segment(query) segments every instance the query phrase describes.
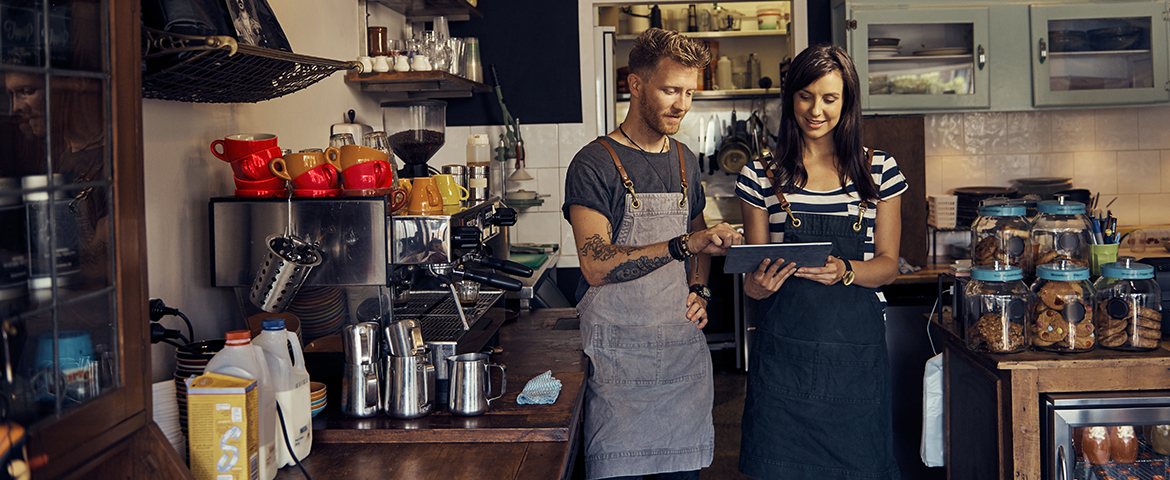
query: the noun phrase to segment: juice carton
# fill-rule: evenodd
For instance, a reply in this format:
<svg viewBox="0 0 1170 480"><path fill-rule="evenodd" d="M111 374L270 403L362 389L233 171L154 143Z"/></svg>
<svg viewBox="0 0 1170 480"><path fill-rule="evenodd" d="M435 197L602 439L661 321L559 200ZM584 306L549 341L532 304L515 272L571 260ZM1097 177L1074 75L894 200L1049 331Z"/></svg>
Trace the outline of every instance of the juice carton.
<svg viewBox="0 0 1170 480"><path fill-rule="evenodd" d="M195 478L199 480L255 480L259 475L259 446L258 381L213 373L209 373L186 380L187 386L190 466Z"/></svg>

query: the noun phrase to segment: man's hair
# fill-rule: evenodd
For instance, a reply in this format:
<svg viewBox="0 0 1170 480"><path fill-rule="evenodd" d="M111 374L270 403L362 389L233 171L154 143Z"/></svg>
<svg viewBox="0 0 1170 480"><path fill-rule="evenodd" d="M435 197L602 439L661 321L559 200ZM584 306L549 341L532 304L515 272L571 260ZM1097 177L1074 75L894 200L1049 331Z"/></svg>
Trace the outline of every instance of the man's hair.
<svg viewBox="0 0 1170 480"><path fill-rule="evenodd" d="M703 42L694 40L677 32L655 28L648 28L635 41L629 57L629 72L645 79L652 77L656 72L659 60L666 58L672 59L686 67L702 69L710 63L711 55L708 46Z"/></svg>

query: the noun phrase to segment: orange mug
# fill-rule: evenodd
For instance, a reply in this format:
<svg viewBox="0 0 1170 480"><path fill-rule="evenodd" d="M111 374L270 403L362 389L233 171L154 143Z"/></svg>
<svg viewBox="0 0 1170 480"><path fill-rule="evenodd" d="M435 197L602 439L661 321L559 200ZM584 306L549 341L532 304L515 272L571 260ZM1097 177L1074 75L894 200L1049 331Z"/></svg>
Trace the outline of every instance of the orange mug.
<svg viewBox="0 0 1170 480"><path fill-rule="evenodd" d="M429 177L417 177L413 179L413 185L410 191L407 207L407 213L413 215L437 215L442 214L443 204L443 200L441 195L433 178Z"/></svg>
<svg viewBox="0 0 1170 480"><path fill-rule="evenodd" d="M286 154L282 157L273 158L269 163L269 168L273 174L286 180L292 181L301 175L307 172L323 165L329 165L336 169L340 169L339 164L335 158L331 158L326 154L329 152L301 152Z"/></svg>
<svg viewBox="0 0 1170 480"><path fill-rule="evenodd" d="M332 147L326 150L326 155L337 162L335 166L342 171L363 163L376 161L389 162L389 157L386 153L376 149L359 145L344 145L340 148Z"/></svg>

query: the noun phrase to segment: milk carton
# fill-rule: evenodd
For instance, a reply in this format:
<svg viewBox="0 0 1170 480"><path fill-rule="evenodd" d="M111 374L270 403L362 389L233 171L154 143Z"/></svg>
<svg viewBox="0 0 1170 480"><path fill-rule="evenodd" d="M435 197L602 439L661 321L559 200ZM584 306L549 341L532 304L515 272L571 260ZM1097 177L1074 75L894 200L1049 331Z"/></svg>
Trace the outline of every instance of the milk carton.
<svg viewBox="0 0 1170 480"><path fill-rule="evenodd" d="M188 421L190 466L196 480L256 480L259 475L259 444L258 381L213 373L208 373L200 376L187 379Z"/></svg>

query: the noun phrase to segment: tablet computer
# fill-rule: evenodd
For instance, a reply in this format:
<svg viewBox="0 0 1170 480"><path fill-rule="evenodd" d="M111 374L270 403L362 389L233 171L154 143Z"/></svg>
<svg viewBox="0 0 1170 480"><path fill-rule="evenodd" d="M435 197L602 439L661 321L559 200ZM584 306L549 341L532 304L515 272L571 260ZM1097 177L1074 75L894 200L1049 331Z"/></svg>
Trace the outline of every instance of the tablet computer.
<svg viewBox="0 0 1170 480"><path fill-rule="evenodd" d="M774 260L783 259L785 264L795 263L797 268L806 267L820 267L824 265L832 249L832 242L819 242L815 243L790 243L751 245L735 245L731 246L726 257L723 273L732 274L754 272L765 258Z"/></svg>

